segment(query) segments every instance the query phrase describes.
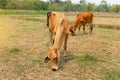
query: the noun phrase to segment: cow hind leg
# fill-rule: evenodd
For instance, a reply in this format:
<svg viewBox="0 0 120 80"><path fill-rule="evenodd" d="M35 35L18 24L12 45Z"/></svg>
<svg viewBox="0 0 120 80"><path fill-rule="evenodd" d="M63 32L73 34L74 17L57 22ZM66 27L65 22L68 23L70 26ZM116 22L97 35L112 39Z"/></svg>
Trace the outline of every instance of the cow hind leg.
<svg viewBox="0 0 120 80"><path fill-rule="evenodd" d="M93 24L91 22L89 25L89 32L92 33L93 28Z"/></svg>

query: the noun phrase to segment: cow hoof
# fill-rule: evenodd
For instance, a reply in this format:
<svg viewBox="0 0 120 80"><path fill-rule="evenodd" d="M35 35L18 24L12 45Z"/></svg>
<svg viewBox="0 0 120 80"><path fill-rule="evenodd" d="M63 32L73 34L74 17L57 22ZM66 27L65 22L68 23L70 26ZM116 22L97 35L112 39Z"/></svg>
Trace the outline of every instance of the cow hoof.
<svg viewBox="0 0 120 80"><path fill-rule="evenodd" d="M64 56L64 60L68 60L68 57L66 56Z"/></svg>

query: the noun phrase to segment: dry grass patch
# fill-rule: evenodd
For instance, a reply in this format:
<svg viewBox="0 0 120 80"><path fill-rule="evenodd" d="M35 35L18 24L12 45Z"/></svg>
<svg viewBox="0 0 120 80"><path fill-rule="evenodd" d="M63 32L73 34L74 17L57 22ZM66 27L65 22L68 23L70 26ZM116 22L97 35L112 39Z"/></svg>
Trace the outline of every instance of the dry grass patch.
<svg viewBox="0 0 120 80"><path fill-rule="evenodd" d="M45 56L47 55L47 51L50 46L49 43L49 31L46 25L46 16L37 15L2 15L4 16L0 16L1 20L0 27L0 57L0 79L3 80L13 80L11 79L18 80L104 80L114 79L119 80L119 75L120 59L119 49L120 51L120 45L119 36L120 32L119 30L107 29L96 27L94 29L92 34L83 35L82 31L84 30L81 29L81 33L78 35L73 36L69 35L67 53L71 55L68 55L68 60L63 60L63 61L60 65L60 69L54 73L51 69L49 64L45 64L44 61ZM34 19L32 18L39 19L44 20L42 21L38 21L30 20L18 19L20 18L27 18ZM75 17L74 15L67 15L70 21L73 21ZM95 19L96 23L99 23L99 19L98 21L96 17ZM86 31L88 32L88 27L86 27ZM15 16L15 18L11 18L11 16L13 17ZM17 52L17 55L13 54ZM111 18L110 18L108 19L115 20ZM104 19L103 22L105 22ZM77 30L76 33L77 35Z"/></svg>

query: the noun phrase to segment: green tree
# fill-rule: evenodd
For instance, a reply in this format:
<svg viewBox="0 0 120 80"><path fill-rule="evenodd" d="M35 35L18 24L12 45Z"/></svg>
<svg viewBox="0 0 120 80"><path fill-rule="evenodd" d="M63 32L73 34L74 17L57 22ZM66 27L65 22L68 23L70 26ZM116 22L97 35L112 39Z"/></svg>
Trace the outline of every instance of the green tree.
<svg viewBox="0 0 120 80"><path fill-rule="evenodd" d="M11 0L6 0L5 9L12 9L13 8L13 4L12 4Z"/></svg>
<svg viewBox="0 0 120 80"><path fill-rule="evenodd" d="M53 0L49 0L49 4L52 4L53 2Z"/></svg>
<svg viewBox="0 0 120 80"><path fill-rule="evenodd" d="M70 11L71 10L72 4L71 0L67 0L66 2L67 8L66 6L67 9L65 10Z"/></svg>
<svg viewBox="0 0 120 80"><path fill-rule="evenodd" d="M112 11L116 12L116 13L120 12L120 4L117 4L112 6Z"/></svg>
<svg viewBox="0 0 120 80"><path fill-rule="evenodd" d="M24 9L32 9L30 10L34 9L34 0L22 0L22 2Z"/></svg>
<svg viewBox="0 0 120 80"><path fill-rule="evenodd" d="M101 3L101 4L105 10L103 11L107 12L110 11L109 7L106 0L102 0Z"/></svg>
<svg viewBox="0 0 120 80"><path fill-rule="evenodd" d="M59 3L57 4L61 3L61 0L54 0L54 3Z"/></svg>
<svg viewBox="0 0 120 80"><path fill-rule="evenodd" d="M86 0L80 0L80 4L79 9L81 11L87 11L87 10L86 6L87 8Z"/></svg>
<svg viewBox="0 0 120 80"><path fill-rule="evenodd" d="M100 4L97 6L96 11L100 12L99 11L105 12L109 12L110 10L110 8L106 1L107 0L102 0Z"/></svg>
<svg viewBox="0 0 120 80"><path fill-rule="evenodd" d="M87 11L94 11L96 6L95 5L94 3L88 3L87 6Z"/></svg>
<svg viewBox="0 0 120 80"><path fill-rule="evenodd" d="M24 9L24 6L22 1L20 0L11 0L12 6L13 6L12 9Z"/></svg>
<svg viewBox="0 0 120 80"><path fill-rule="evenodd" d="M68 0L62 3L63 11L68 11L66 12L73 11L77 11L77 10L79 6L78 4L74 4L70 1L72 0Z"/></svg>
<svg viewBox="0 0 120 80"><path fill-rule="evenodd" d="M60 4L56 3L52 3L54 4L49 5L48 10L53 11L62 11L63 9L63 8Z"/></svg>
<svg viewBox="0 0 120 80"><path fill-rule="evenodd" d="M95 11L100 12L104 12L104 8L100 5L98 5L95 9Z"/></svg>
<svg viewBox="0 0 120 80"><path fill-rule="evenodd" d="M72 4L72 11L78 11L79 7L79 4Z"/></svg>
<svg viewBox="0 0 120 80"><path fill-rule="evenodd" d="M43 1L37 0L35 0L34 3L33 7L35 7L32 9L37 10L47 10L48 6L48 3Z"/></svg>
<svg viewBox="0 0 120 80"><path fill-rule="evenodd" d="M7 0L0 0L0 7L3 9L5 9L6 3L7 5Z"/></svg>

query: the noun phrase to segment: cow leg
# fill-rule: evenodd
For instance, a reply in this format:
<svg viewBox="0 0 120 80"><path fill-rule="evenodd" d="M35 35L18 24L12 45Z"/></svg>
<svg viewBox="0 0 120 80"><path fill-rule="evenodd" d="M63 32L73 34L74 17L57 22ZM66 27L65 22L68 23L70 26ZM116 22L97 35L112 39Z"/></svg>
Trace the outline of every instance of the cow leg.
<svg viewBox="0 0 120 80"><path fill-rule="evenodd" d="M56 32L52 33L54 34L53 38L53 42L52 40L53 44L54 44L56 33Z"/></svg>
<svg viewBox="0 0 120 80"><path fill-rule="evenodd" d="M54 40L55 41L53 37L52 44L54 44Z"/></svg>
<svg viewBox="0 0 120 80"><path fill-rule="evenodd" d="M51 33L50 36L50 43L51 47L52 45L53 37L52 39L53 33Z"/></svg>
<svg viewBox="0 0 120 80"><path fill-rule="evenodd" d="M79 26L78 29L78 34L80 34L80 30L81 26Z"/></svg>
<svg viewBox="0 0 120 80"><path fill-rule="evenodd" d="M83 25L83 31L85 35L85 25Z"/></svg>
<svg viewBox="0 0 120 80"><path fill-rule="evenodd" d="M67 46L68 34L65 35L64 46L64 55L62 56L66 57L67 56L66 52Z"/></svg>
<svg viewBox="0 0 120 80"><path fill-rule="evenodd" d="M89 33L92 33L93 28L93 24L91 22L89 25Z"/></svg>

